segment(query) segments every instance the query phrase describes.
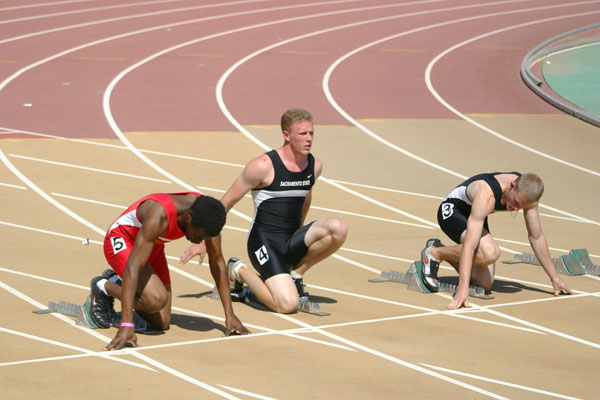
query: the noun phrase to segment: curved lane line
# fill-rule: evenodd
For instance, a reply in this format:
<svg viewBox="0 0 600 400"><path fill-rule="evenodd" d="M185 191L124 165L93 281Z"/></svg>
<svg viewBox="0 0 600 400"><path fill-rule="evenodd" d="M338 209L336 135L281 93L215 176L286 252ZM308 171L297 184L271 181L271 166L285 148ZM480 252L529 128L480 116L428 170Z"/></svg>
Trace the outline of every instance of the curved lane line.
<svg viewBox="0 0 600 400"><path fill-rule="evenodd" d="M0 24L5 24L28 21L61 16L79 14L105 10L118 9L129 7L159 4L176 2L184 0L160 0L158 1L154 1L124 4L100 7L88 8L78 10L74 10L45 14L36 15L25 17L8 20L0 20ZM1 8L0 11L4 11Z"/></svg>
<svg viewBox="0 0 600 400"><path fill-rule="evenodd" d="M239 1L222 3L172 9L128 15L120 17L111 18L64 26L53 28L41 31L34 32L0 40L0 44L6 43L36 36L68 30L92 26L101 24L121 21L131 19L176 13L207 8L212 8L224 6L237 5L249 3L262 2L266 0L243 0ZM349 0L352 1L361 1L359 0ZM318 3L316 4L320 5L323 3Z"/></svg>

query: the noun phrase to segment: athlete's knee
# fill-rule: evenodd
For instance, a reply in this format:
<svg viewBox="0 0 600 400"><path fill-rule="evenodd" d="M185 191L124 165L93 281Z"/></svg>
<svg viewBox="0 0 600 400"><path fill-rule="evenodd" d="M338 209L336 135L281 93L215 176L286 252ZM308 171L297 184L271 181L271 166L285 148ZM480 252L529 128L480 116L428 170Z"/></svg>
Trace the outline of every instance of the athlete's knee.
<svg viewBox="0 0 600 400"><path fill-rule="evenodd" d="M501 253L499 247L494 242L487 244L480 244L478 251L478 258L479 264L486 265L494 264L499 258Z"/></svg>
<svg viewBox="0 0 600 400"><path fill-rule="evenodd" d="M332 218L329 225L331 234L332 234L334 241L343 243L346 239L348 231L348 226L345 220L334 218Z"/></svg>
<svg viewBox="0 0 600 400"><path fill-rule="evenodd" d="M168 304L169 296L167 292L162 293L160 292L152 292L150 293L144 293L144 296L142 297L143 311L150 313L155 313L159 312Z"/></svg>
<svg viewBox="0 0 600 400"><path fill-rule="evenodd" d="M293 294L288 296L280 297L275 300L276 312L286 314L296 312L298 308L299 304L299 298L297 294Z"/></svg>
<svg viewBox="0 0 600 400"><path fill-rule="evenodd" d="M477 275L472 277L470 284L475 286L482 287L485 291L486 293L490 291L494 281L494 278L488 274L483 274Z"/></svg>

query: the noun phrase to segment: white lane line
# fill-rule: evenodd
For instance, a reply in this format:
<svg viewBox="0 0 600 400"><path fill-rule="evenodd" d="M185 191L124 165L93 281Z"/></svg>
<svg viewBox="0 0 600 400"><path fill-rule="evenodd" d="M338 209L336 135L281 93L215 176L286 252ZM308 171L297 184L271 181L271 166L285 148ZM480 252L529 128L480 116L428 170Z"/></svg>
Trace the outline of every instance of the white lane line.
<svg viewBox="0 0 600 400"><path fill-rule="evenodd" d="M51 235L61 237L77 240L81 242L89 238L78 237L71 235L65 234L38 228L31 227L19 224L16 224L4 221L0 221L0 225L4 225L21 229L28 230ZM90 243L98 244L103 245L102 241L89 240Z"/></svg>
<svg viewBox="0 0 600 400"><path fill-rule="evenodd" d="M480 376L446 368L434 366L429 364L422 363L420 364L432 369L474 379L492 383L510 387L523 390L546 395L563 399L576 400L581 400L581 399L574 397L563 395L548 391L533 388L525 386L499 380L495 379L487 378Z"/></svg>
<svg viewBox="0 0 600 400"><path fill-rule="evenodd" d="M72 287L77 289L89 291L90 290L89 286L85 286L74 284L67 282L44 277L43 276L35 275L15 270L8 269L0 266L0 271L10 273L16 275L52 283L64 286ZM46 305L39 308L42 309L46 309Z"/></svg>
<svg viewBox="0 0 600 400"><path fill-rule="evenodd" d="M93 12L114 9L155 4L176 2L179 1L184 1L182 0L160 0L158 1L151 1L108 6L89 8L44 14L30 16L12 19L4 20L0 20L0 24L5 24L35 20L47 18L71 15ZM14 9L14 7L10 7L9 9Z"/></svg>
<svg viewBox="0 0 600 400"><path fill-rule="evenodd" d="M362 214L334 209L315 206L311 205L311 209L316 209L318 210L331 212L335 213L357 217L370 219L387 222L404 225L427 229L430 230L435 228L428 225L425 225L407 222L378 217Z"/></svg>
<svg viewBox="0 0 600 400"><path fill-rule="evenodd" d="M343 247L342 247L338 250L344 251L371 256L376 257L388 259L410 263L414 262L414 260L410 259L402 258L375 253L366 251L351 249Z"/></svg>
<svg viewBox="0 0 600 400"><path fill-rule="evenodd" d="M64 343L49 339L6 328L0 327L0 332L3 332L48 344L80 352L82 354L77 356L85 355L106 358L114 361L119 360L121 363L123 360L115 358L112 354L106 353L100 353L96 352L83 348ZM130 363L130 365L147 370L155 372L159 372L158 371L145 365L137 363ZM13 363L9 363L8 365L13 365Z"/></svg>
<svg viewBox="0 0 600 400"><path fill-rule="evenodd" d="M103 236L105 232L78 215L47 194L24 175L14 166L1 149L0 150L0 159L17 177L37 194L54 206L72 218Z"/></svg>
<svg viewBox="0 0 600 400"><path fill-rule="evenodd" d="M222 387L235 393L242 394L246 396L263 400L278 400L274 398L256 394L245 390L238 389L228 386L219 384L218 386Z"/></svg>
<svg viewBox="0 0 600 400"><path fill-rule="evenodd" d="M27 188L23 186L15 185L4 183L0 183L0 186L3 186L12 188L16 189L27 190Z"/></svg>
<svg viewBox="0 0 600 400"><path fill-rule="evenodd" d="M375 186L345 181L333 179L331 181L342 184L352 186L356 186L364 188L377 190L390 192L402 194L415 196L429 198L442 201L443 197L424 194L394 189L386 188Z"/></svg>
<svg viewBox="0 0 600 400"><path fill-rule="evenodd" d="M520 305L552 301L559 301L567 298L571 299L579 297L587 297L591 296L596 297L600 296L600 292L590 293L576 291L580 293L567 296L568 295L555 296L536 299L497 304L491 305L480 306L480 308L495 308Z"/></svg>
<svg viewBox="0 0 600 400"><path fill-rule="evenodd" d="M11 157L21 159L49 164L54 165L66 167L75 169L79 169L96 172L107 174L120 176L133 178L138 179L170 184L172 182L162 179L148 177L126 173L96 168L83 166L74 164L66 163L43 159L32 157L20 155L13 154L9 154Z"/></svg>
<svg viewBox="0 0 600 400"><path fill-rule="evenodd" d="M507 137L477 122L456 109L443 99L435 89L431 81L431 72L436 63L443 57L458 48L483 38L507 31L538 24L593 14L600 13L600 11L589 11L584 13L576 13L568 15L563 15L514 25L482 34L457 44L447 49L436 56L428 65L425 72L425 80L428 89L431 93L443 106L456 115L467 122L502 140L542 157L596 176L600 176L600 172L589 169L558 158L523 144Z"/></svg>
<svg viewBox="0 0 600 400"><path fill-rule="evenodd" d="M129 150L126 146L83 139L70 138L66 137L47 134L37 132L16 130L7 128L0 128L1 129L7 129L11 131L10 133L18 133L33 136L43 137L79 143L123 150ZM158 155L175 158L208 163L212 164L242 168L244 167L244 165L208 159L171 153L150 150L140 149L141 152L149 154Z"/></svg>
<svg viewBox="0 0 600 400"><path fill-rule="evenodd" d="M56 197L60 197L83 202L88 203L105 206L108 207L117 208L121 210L125 210L127 207L120 205L89 199L76 196L74 196L53 192L50 194Z"/></svg>
<svg viewBox="0 0 600 400"><path fill-rule="evenodd" d="M25 9L30 8L34 8L51 6L69 4L75 3L77 4L87 2L96 1L94 0L63 0L65 1L60 1L44 3L30 4L0 8L0 11L8 11Z"/></svg>

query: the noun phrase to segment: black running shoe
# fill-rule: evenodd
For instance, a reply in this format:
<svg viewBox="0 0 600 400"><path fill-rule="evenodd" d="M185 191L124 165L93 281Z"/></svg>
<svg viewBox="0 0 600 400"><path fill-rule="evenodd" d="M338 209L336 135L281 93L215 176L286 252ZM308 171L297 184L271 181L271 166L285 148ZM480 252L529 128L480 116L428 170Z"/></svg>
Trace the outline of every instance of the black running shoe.
<svg viewBox="0 0 600 400"><path fill-rule="evenodd" d="M90 315L94 323L100 328L109 328L112 324L112 319L115 312L113 307L114 303L114 298L103 293L97 286L97 282L104 278L101 275L92 279L90 284L91 290L91 296Z"/></svg>
<svg viewBox="0 0 600 400"><path fill-rule="evenodd" d="M439 282L437 278L437 274L439 266L439 262L432 259L429 251L435 245L433 244L424 248L421 253L421 260L422 264L421 275L421 279L426 287L432 292L439 292ZM428 245L434 239L431 239L427 241Z"/></svg>

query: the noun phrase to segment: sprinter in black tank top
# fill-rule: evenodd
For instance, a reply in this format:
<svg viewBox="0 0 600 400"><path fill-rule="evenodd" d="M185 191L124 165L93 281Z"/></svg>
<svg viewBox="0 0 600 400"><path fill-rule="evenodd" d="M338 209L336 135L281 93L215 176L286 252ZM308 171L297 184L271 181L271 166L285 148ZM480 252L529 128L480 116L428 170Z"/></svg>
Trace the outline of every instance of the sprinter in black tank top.
<svg viewBox="0 0 600 400"><path fill-rule="evenodd" d="M305 225L305 219L311 203L312 187L322 171L322 162L310 153L314 136L313 119L311 113L303 109L290 109L281 116L281 126L284 142L282 146L249 161L241 174L232 185L221 200L228 211L251 190L254 199L255 210L247 246L249 257L254 268L260 275L240 261L229 263L230 283L237 281L246 283L259 300L274 311L285 313L295 312L298 308L303 276L308 269L337 251L346 239L347 227L345 221L335 218L322 218ZM182 257L188 259L202 251L190 247Z"/></svg>
<svg viewBox="0 0 600 400"><path fill-rule="evenodd" d="M529 173L523 175L517 172L497 172L476 175L457 186L442 202L438 210L438 221L443 231L458 244L444 247L438 239L429 239L421 254L423 280L430 290L436 291L439 286L437 278L437 270L441 261L448 261L459 273L459 285L452 302L447 306L448 310L463 307L469 307L468 294L469 285L481 286L489 293L493 283L495 271L495 263L500 256L500 249L491 236L486 217L496 211L510 211L515 213L522 209L532 249L552 282L555 296L565 292L571 294L570 290L557 274L548 249L547 240L542 230L538 210L539 199L543 193L543 183L539 176Z"/></svg>

